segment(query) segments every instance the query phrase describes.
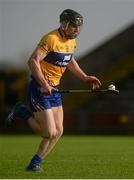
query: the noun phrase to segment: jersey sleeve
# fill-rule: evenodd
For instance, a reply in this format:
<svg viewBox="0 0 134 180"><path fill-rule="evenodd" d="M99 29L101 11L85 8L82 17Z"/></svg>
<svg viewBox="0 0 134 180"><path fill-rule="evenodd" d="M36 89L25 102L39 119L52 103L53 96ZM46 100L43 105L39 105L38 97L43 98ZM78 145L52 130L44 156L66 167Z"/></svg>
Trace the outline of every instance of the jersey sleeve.
<svg viewBox="0 0 134 180"><path fill-rule="evenodd" d="M53 40L51 36L43 36L38 45L38 48L43 51L43 52L47 54L52 50L52 45L53 47L52 43L53 45Z"/></svg>

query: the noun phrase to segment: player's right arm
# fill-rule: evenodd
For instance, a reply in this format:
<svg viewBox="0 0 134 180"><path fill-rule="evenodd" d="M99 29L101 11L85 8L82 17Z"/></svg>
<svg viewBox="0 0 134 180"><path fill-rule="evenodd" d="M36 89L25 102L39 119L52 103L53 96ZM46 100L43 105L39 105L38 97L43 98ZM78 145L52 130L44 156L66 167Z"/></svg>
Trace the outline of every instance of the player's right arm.
<svg viewBox="0 0 134 180"><path fill-rule="evenodd" d="M44 53L41 49L37 47L34 51L30 58L29 58L28 62L28 66L32 74L35 79L40 85L42 87L43 91L49 93L50 95L53 88L50 86L49 85L47 81L45 79L44 75L42 73L40 65L40 61L43 60L46 55L46 53Z"/></svg>

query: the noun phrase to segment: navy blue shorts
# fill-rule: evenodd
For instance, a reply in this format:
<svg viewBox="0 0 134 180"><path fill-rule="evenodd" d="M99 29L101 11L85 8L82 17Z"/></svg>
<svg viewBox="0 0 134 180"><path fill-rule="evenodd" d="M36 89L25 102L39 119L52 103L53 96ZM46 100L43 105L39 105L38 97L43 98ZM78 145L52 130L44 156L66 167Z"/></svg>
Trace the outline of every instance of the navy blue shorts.
<svg viewBox="0 0 134 180"><path fill-rule="evenodd" d="M36 81L32 80L29 84L28 88L27 99L28 103L30 107L33 112L39 111L45 109L49 109L53 107L61 106L62 104L61 94L59 93L54 93L50 95L45 95L47 96L42 95L40 91L40 86Z"/></svg>

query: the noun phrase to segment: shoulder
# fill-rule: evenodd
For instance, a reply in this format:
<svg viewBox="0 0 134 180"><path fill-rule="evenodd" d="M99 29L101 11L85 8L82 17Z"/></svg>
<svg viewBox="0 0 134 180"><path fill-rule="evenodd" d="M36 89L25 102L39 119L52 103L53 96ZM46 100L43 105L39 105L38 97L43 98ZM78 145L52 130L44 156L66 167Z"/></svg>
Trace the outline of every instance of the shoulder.
<svg viewBox="0 0 134 180"><path fill-rule="evenodd" d="M43 52L47 53L53 50L54 47L57 41L57 30L54 30L50 32L42 37L38 45L38 48L42 50Z"/></svg>
<svg viewBox="0 0 134 180"><path fill-rule="evenodd" d="M57 40L58 36L57 33L57 29L54 30L44 35L41 39L41 41L53 42L53 41Z"/></svg>

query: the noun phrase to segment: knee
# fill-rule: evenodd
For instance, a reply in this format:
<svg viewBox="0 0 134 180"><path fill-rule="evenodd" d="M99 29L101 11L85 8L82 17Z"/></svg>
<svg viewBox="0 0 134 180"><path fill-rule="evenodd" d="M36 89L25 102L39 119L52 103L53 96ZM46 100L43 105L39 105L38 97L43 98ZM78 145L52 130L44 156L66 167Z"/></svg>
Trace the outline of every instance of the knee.
<svg viewBox="0 0 134 180"><path fill-rule="evenodd" d="M63 127L55 130L48 131L47 133L45 132L41 134L41 138L42 137L46 139L58 139L62 136L63 132Z"/></svg>
<svg viewBox="0 0 134 180"><path fill-rule="evenodd" d="M46 139L55 139L57 134L56 130L50 130L52 131L45 132L41 134L41 138L42 137Z"/></svg>

